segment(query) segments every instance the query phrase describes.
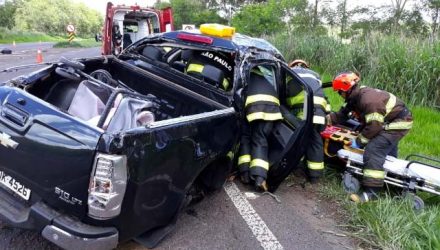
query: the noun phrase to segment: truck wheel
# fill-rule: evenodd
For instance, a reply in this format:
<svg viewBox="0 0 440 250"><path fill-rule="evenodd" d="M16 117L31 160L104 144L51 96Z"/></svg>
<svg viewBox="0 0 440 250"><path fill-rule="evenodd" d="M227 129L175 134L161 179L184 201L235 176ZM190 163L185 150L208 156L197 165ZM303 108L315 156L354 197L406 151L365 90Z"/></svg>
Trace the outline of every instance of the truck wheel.
<svg viewBox="0 0 440 250"><path fill-rule="evenodd" d="M349 194L358 193L360 189L361 186L359 180L356 178L351 174L346 172L343 177L342 184L344 191Z"/></svg>

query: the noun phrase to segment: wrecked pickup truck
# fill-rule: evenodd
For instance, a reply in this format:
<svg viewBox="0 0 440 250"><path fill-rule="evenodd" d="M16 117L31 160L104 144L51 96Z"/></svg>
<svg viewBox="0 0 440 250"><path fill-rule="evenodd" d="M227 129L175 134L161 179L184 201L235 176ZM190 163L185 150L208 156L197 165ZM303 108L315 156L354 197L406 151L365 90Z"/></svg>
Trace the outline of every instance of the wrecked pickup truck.
<svg viewBox="0 0 440 250"><path fill-rule="evenodd" d="M286 79L303 87L305 98L305 118L301 120L291 117L285 112L286 119L277 123L270 138L270 170L268 174L268 184L271 191L275 190L297 164L304 153L304 146L312 123L313 101L311 91L299 76L290 70L280 53L266 41L237 34L224 38L211 30L197 33L176 31L152 35L132 44L117 57L109 56L73 60L63 59L29 75L16 78L1 84L0 94L0 220L15 227L37 230L46 239L65 249L114 249L117 244L134 238L148 247L154 247L172 229L180 210L202 194L221 188L233 168L239 141L241 124L244 118L242 93L249 83L250 73L254 67L264 68L264 75L274 86L280 97L281 107L285 105Z"/></svg>

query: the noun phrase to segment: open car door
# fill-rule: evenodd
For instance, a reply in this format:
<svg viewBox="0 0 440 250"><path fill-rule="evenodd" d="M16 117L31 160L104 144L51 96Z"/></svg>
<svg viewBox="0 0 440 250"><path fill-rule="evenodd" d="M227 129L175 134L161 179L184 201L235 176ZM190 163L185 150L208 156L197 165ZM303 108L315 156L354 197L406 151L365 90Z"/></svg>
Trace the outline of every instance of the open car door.
<svg viewBox="0 0 440 250"><path fill-rule="evenodd" d="M292 71L286 66L282 64L280 72L277 72L276 83L278 93L282 112L284 120L276 122L269 138L269 158L270 166L268 174L267 183L271 192L276 190L283 180L291 173L293 169L297 167L306 150L307 140L308 136L313 128L312 118L313 116L313 95L312 91L297 74ZM287 108L286 103L286 90L287 86L292 84L303 89L304 97L304 118L298 118L291 114Z"/></svg>
<svg viewBox="0 0 440 250"><path fill-rule="evenodd" d="M114 13L112 10L113 4L110 2L108 2L106 8L106 13L103 30L103 35L102 33L103 38L103 42L101 54L106 55L111 54L112 46L112 34L113 36L112 29L112 24Z"/></svg>
<svg viewBox="0 0 440 250"><path fill-rule="evenodd" d="M174 23L173 19L173 15L171 7L167 7L167 8L161 10L160 13L160 26L161 32L166 32L173 31L174 29L173 23Z"/></svg>

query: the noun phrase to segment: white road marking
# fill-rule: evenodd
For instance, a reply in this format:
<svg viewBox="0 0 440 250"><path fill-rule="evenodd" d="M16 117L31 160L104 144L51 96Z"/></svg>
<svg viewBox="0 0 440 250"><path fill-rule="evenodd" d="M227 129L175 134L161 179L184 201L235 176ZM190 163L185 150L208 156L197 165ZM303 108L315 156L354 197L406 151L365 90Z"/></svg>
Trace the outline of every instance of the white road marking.
<svg viewBox="0 0 440 250"><path fill-rule="evenodd" d="M230 181L225 184L224 188L226 192L245 221L263 248L269 250L280 250L284 249L283 247L261 218L254 209L247 199L243 196L241 192L234 182Z"/></svg>
<svg viewBox="0 0 440 250"><path fill-rule="evenodd" d="M260 196L252 192L244 192L244 196L248 199L254 200L255 199L259 197Z"/></svg>

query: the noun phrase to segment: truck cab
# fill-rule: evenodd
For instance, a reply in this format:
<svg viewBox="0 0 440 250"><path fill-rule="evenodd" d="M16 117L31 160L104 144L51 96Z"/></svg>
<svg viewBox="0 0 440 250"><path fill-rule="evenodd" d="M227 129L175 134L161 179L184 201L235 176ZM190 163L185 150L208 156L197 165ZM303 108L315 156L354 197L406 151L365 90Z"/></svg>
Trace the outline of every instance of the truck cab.
<svg viewBox="0 0 440 250"><path fill-rule="evenodd" d="M105 20L103 31L103 36L102 55L109 55L111 54L116 55L120 54L122 50L131 44L151 34L164 32L174 30L173 21L172 9L168 7L160 10L148 7L142 7L136 4L132 6L122 5L115 5L108 1L107 6Z"/></svg>

